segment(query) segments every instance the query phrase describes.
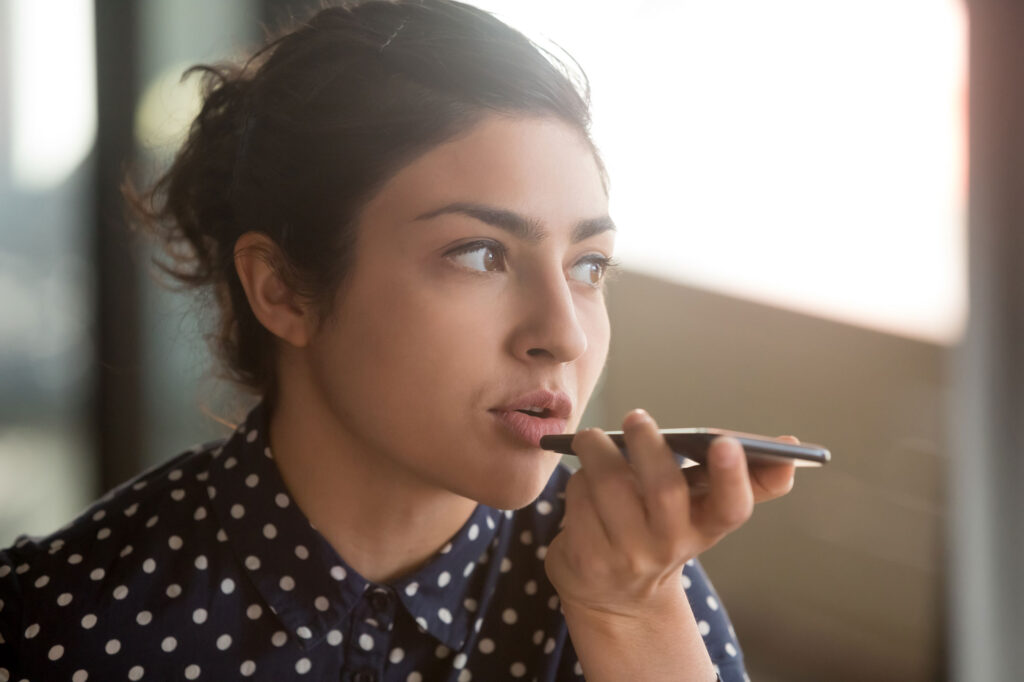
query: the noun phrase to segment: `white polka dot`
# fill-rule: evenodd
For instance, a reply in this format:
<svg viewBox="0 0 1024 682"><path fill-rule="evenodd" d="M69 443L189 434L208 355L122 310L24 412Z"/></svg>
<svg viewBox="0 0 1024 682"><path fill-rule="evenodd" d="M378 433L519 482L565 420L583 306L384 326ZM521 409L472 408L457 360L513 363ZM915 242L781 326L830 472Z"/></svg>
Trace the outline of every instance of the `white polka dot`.
<svg viewBox="0 0 1024 682"><path fill-rule="evenodd" d="M468 577L472 573L476 566L475 562L469 562L464 569L463 572L464 577Z"/></svg>
<svg viewBox="0 0 1024 682"><path fill-rule="evenodd" d="M234 468L237 464L237 459L233 456L229 456L224 463L224 469L230 469Z"/></svg>
<svg viewBox="0 0 1024 682"><path fill-rule="evenodd" d="M426 632L428 624L426 620L422 617L416 617L415 621L422 632Z"/></svg>
<svg viewBox="0 0 1024 682"><path fill-rule="evenodd" d="M258 485L259 481L259 476L254 473L246 477L245 482L246 486L250 488L254 488Z"/></svg>
<svg viewBox="0 0 1024 682"><path fill-rule="evenodd" d="M546 500L541 500L537 502L536 507L539 514L545 515L549 514L552 510L552 506L550 502Z"/></svg>
<svg viewBox="0 0 1024 682"><path fill-rule="evenodd" d="M64 653L64 647L58 644L50 648L48 652L48 658L52 661L56 661L62 657Z"/></svg>
<svg viewBox="0 0 1024 682"><path fill-rule="evenodd" d="M37 588L41 588L45 586L49 583L50 579L47 575L40 575L36 580L33 585Z"/></svg>
<svg viewBox="0 0 1024 682"><path fill-rule="evenodd" d="M360 646L363 650L368 651L372 650L374 645L373 638L369 635L365 633L359 636L358 642Z"/></svg>
<svg viewBox="0 0 1024 682"><path fill-rule="evenodd" d="M261 562L259 558L254 555L250 555L245 558L244 564L248 570L253 571L258 570L261 566Z"/></svg>
<svg viewBox="0 0 1024 682"><path fill-rule="evenodd" d="M295 554L299 559L306 560L309 556L309 552L307 548L303 545L299 545L295 547Z"/></svg>
<svg viewBox="0 0 1024 682"><path fill-rule="evenodd" d="M278 647L282 646L286 643L287 639L287 634L283 631L276 631L272 636L271 641L274 646Z"/></svg>
<svg viewBox="0 0 1024 682"><path fill-rule="evenodd" d="M516 612L514 609L508 608L503 611L502 616L502 620L507 624L513 624L517 622L518 617Z"/></svg>
<svg viewBox="0 0 1024 682"><path fill-rule="evenodd" d="M576 675L581 676L583 675L583 671L580 663L577 661L574 666L573 670Z"/></svg>
<svg viewBox="0 0 1024 682"><path fill-rule="evenodd" d="M177 598L182 593L182 589L180 585L173 583L167 587L165 592L169 598Z"/></svg>
<svg viewBox="0 0 1024 682"><path fill-rule="evenodd" d="M309 672L311 668L311 663L310 659L305 657L298 660L295 666L295 669L298 674L305 674Z"/></svg>
<svg viewBox="0 0 1024 682"><path fill-rule="evenodd" d="M156 567L155 559L149 558L144 561L142 565L142 569L145 573L150 574L154 572Z"/></svg>
<svg viewBox="0 0 1024 682"><path fill-rule="evenodd" d="M216 539L220 542L226 542L228 538L226 533L223 529L219 529L216 535Z"/></svg>
<svg viewBox="0 0 1024 682"><path fill-rule="evenodd" d="M442 644L437 646L435 650L435 655L438 659L442 659L447 657L452 651L446 646Z"/></svg>
<svg viewBox="0 0 1024 682"><path fill-rule="evenodd" d="M10 565L4 565L0 567L0 578L5 577L10 574L11 570ZM70 560L74 557L79 557L79 561L81 556L76 554L69 558L69 563L76 563Z"/></svg>
<svg viewBox="0 0 1024 682"><path fill-rule="evenodd" d="M207 509L203 506L198 506L195 511L193 515L194 520L199 521L205 519L207 515Z"/></svg>
<svg viewBox="0 0 1024 682"><path fill-rule="evenodd" d="M332 646L336 646L340 644L343 639L343 635L338 629L334 629L329 631L326 639L328 643Z"/></svg>
<svg viewBox="0 0 1024 682"><path fill-rule="evenodd" d="M209 499L212 500L216 498L217 492L215 486L207 486L207 494Z"/></svg>
<svg viewBox="0 0 1024 682"><path fill-rule="evenodd" d="M73 599L73 594L65 592L60 595L57 600L57 604L60 606L65 606L70 603ZM0 610L2 610L2 600L0 600Z"/></svg>
<svg viewBox="0 0 1024 682"><path fill-rule="evenodd" d="M389 661L393 664L397 664L401 662L405 657L405 653L403 649L399 647L394 647L390 652L388 657Z"/></svg>
<svg viewBox="0 0 1024 682"><path fill-rule="evenodd" d="M183 544L181 537L176 535L171 535L168 540L168 546L173 550L177 550L181 548Z"/></svg>
<svg viewBox="0 0 1024 682"><path fill-rule="evenodd" d="M129 594L129 589L124 585L120 585L114 589L113 594L114 599L118 600L122 600Z"/></svg>
<svg viewBox="0 0 1024 682"><path fill-rule="evenodd" d="M529 530L524 530L520 535L520 543L527 545L532 544L533 540L532 532Z"/></svg>
<svg viewBox="0 0 1024 682"><path fill-rule="evenodd" d="M529 580L524 586L524 590L526 594L531 595L536 595L538 588L536 580Z"/></svg>
<svg viewBox="0 0 1024 682"><path fill-rule="evenodd" d="M706 637L710 632L710 626L708 622L702 620L698 622L698 629L701 635Z"/></svg>
<svg viewBox="0 0 1024 682"><path fill-rule="evenodd" d="M254 429L247 434L246 438L247 442L251 443L255 441L258 437L258 430Z"/></svg>
<svg viewBox="0 0 1024 682"><path fill-rule="evenodd" d="M539 545L536 551L536 555L537 559L541 560L545 559L548 548L546 545Z"/></svg>
<svg viewBox="0 0 1024 682"><path fill-rule="evenodd" d="M317 610L322 611L327 611L329 607L329 602L327 598L323 596L318 596L314 601L314 605Z"/></svg>
<svg viewBox="0 0 1024 682"><path fill-rule="evenodd" d="M40 629L40 625L38 623L34 623L24 630L24 637L27 639L31 639L35 637L39 633Z"/></svg>
<svg viewBox="0 0 1024 682"><path fill-rule="evenodd" d="M543 650L545 654L550 654L555 649L556 643L554 638L548 638L545 643Z"/></svg>
<svg viewBox="0 0 1024 682"><path fill-rule="evenodd" d="M135 483L131 486L133 490L137 491L142 489L147 485L147 481L142 480Z"/></svg>
<svg viewBox="0 0 1024 682"><path fill-rule="evenodd" d="M523 663L519 662L514 662L510 667L510 672L513 677L518 678L523 677L526 672L526 667Z"/></svg>
<svg viewBox="0 0 1024 682"><path fill-rule="evenodd" d="M82 555L76 553L68 556L68 563L74 565L81 563L83 559ZM9 567L5 566L0 568L0 577L4 576L3 569L7 569L9 572Z"/></svg>
<svg viewBox="0 0 1024 682"><path fill-rule="evenodd" d="M451 577L450 573L448 571L444 571L438 576L438 580L437 582L439 587L444 587L449 584Z"/></svg>
<svg viewBox="0 0 1024 682"><path fill-rule="evenodd" d="M223 651L229 648L232 643L232 639L230 635L225 633L219 636L216 641L216 646L219 650Z"/></svg>
<svg viewBox="0 0 1024 682"><path fill-rule="evenodd" d="M472 524L468 532L468 536L469 540L474 541L479 537L479 528L476 524Z"/></svg>
<svg viewBox="0 0 1024 682"><path fill-rule="evenodd" d="M171 492L171 498L175 501L180 501L185 498L185 493L184 489L179 488L175 489Z"/></svg>
<svg viewBox="0 0 1024 682"><path fill-rule="evenodd" d="M489 514L486 518L486 522L490 530L495 528L495 523L493 519Z"/></svg>
<svg viewBox="0 0 1024 682"><path fill-rule="evenodd" d="M544 634L543 630L536 630L533 636L533 643L539 646L544 639Z"/></svg>
<svg viewBox="0 0 1024 682"><path fill-rule="evenodd" d="M108 655L113 655L118 653L121 649L121 644L119 640L115 639L110 639L105 646L105 650Z"/></svg>
<svg viewBox="0 0 1024 682"><path fill-rule="evenodd" d="M239 670L242 675L246 677L250 676L254 673L256 669L256 665L254 661L250 660L245 660L241 665Z"/></svg>
<svg viewBox="0 0 1024 682"><path fill-rule="evenodd" d="M478 647L481 652L485 654L493 653L495 649L495 644L493 640L488 638L485 638L479 641Z"/></svg>
<svg viewBox="0 0 1024 682"><path fill-rule="evenodd" d="M472 678L471 670L466 669L462 669L457 679L457 682L469 682Z"/></svg>
<svg viewBox="0 0 1024 682"><path fill-rule="evenodd" d="M26 573L30 568L29 564L23 563L16 567L15 572L20 575ZM27 537L26 540L27 542Z"/></svg>
<svg viewBox="0 0 1024 682"><path fill-rule="evenodd" d="M460 670L464 668L467 662L467 656L463 653L458 653L454 658L452 663L453 667Z"/></svg>
<svg viewBox="0 0 1024 682"><path fill-rule="evenodd" d="M105 575L105 570L101 568L97 568L91 571L89 576L91 580L96 581L102 580Z"/></svg>
<svg viewBox="0 0 1024 682"><path fill-rule="evenodd" d="M177 640L171 636L167 636L162 640L161 645L162 650L168 653L174 651L177 646Z"/></svg>
<svg viewBox="0 0 1024 682"><path fill-rule="evenodd" d="M185 675L186 679L193 680L198 678L201 674L201 670L199 666L195 664L187 666L185 670Z"/></svg>
<svg viewBox="0 0 1024 682"><path fill-rule="evenodd" d="M500 573L506 573L510 570L512 565L511 561L508 557L504 557L501 562L500 567Z"/></svg>
<svg viewBox="0 0 1024 682"><path fill-rule="evenodd" d="M98 531L96 536L98 540L103 540L107 538L111 535L111 529L108 527L104 527Z"/></svg>
<svg viewBox="0 0 1024 682"><path fill-rule="evenodd" d="M290 501L289 497L283 493L278 493L275 497L275 503L281 508L285 508L289 505Z"/></svg>
<svg viewBox="0 0 1024 682"><path fill-rule="evenodd" d="M418 583L414 581L408 584L405 589L406 594L411 597L417 593L418 589Z"/></svg>
<svg viewBox="0 0 1024 682"><path fill-rule="evenodd" d="M103 519L106 514L106 510L100 509L94 513L91 517L93 521L99 521Z"/></svg>
<svg viewBox="0 0 1024 682"><path fill-rule="evenodd" d="M137 502L130 505L123 510L123 514L128 517L130 517L134 515L138 509L138 504Z"/></svg>
<svg viewBox="0 0 1024 682"><path fill-rule="evenodd" d="M205 609L201 608L194 609L193 616L192 615L193 620L196 624L200 624L204 623L207 619L208 613Z"/></svg>
<svg viewBox="0 0 1024 682"><path fill-rule="evenodd" d="M336 581L340 581L345 579L347 574L344 568L337 565L331 568L330 574Z"/></svg>
<svg viewBox="0 0 1024 682"><path fill-rule="evenodd" d="M448 609L444 608L440 608L438 611L438 616L441 621L446 624L450 624L452 621L452 614Z"/></svg>
<svg viewBox="0 0 1024 682"><path fill-rule="evenodd" d="M263 535L268 539L274 539L277 534L277 529L273 524L269 523L263 527Z"/></svg>
<svg viewBox="0 0 1024 682"><path fill-rule="evenodd" d="M294 589L295 585L295 581L291 576L285 575L280 579L279 584L280 588L285 591L290 591Z"/></svg>
<svg viewBox="0 0 1024 682"><path fill-rule="evenodd" d="M159 519L158 515L153 515L155 516L150 517L145 524L147 528L151 528L156 525Z"/></svg>
<svg viewBox="0 0 1024 682"><path fill-rule="evenodd" d="M713 595L708 595L706 599L706 603L711 610L715 611L719 609L719 604Z"/></svg>
<svg viewBox="0 0 1024 682"><path fill-rule="evenodd" d="M686 574L682 574L682 582L684 589L688 589L692 586L692 582L690 578Z"/></svg>
<svg viewBox="0 0 1024 682"><path fill-rule="evenodd" d="M470 612L474 612L477 610L478 604L476 600L471 598L466 598L463 603L464 608Z"/></svg>
<svg viewBox="0 0 1024 682"><path fill-rule="evenodd" d="M262 607L258 604L253 603L246 609L246 614L249 619L254 620L258 619L262 614Z"/></svg>
<svg viewBox="0 0 1024 682"><path fill-rule="evenodd" d="M483 620L482 618L477 618L474 625L474 629L478 634L480 631L482 626Z"/></svg>
<svg viewBox="0 0 1024 682"><path fill-rule="evenodd" d="M201 570L206 570L208 567L208 561L205 555L198 555L194 561L194 565L196 569Z"/></svg>
<svg viewBox="0 0 1024 682"><path fill-rule="evenodd" d="M175 469L168 473L168 479L172 481L178 481L182 476L182 471L179 469Z"/></svg>
<svg viewBox="0 0 1024 682"><path fill-rule="evenodd" d="M136 665L129 670L128 675L129 680L136 681L141 679L144 675L144 669L142 666Z"/></svg>
<svg viewBox="0 0 1024 682"><path fill-rule="evenodd" d="M130 545L127 545L120 551L119 556L123 558L131 554L134 548Z"/></svg>
<svg viewBox="0 0 1024 682"><path fill-rule="evenodd" d="M731 642L727 642L724 647L727 654L731 657L737 656L737 651L735 647Z"/></svg>
<svg viewBox="0 0 1024 682"><path fill-rule="evenodd" d="M72 676L72 682L86 682L88 679L88 672L81 669L74 672Z"/></svg>
<svg viewBox="0 0 1024 682"><path fill-rule="evenodd" d="M234 581L230 578L225 578L221 583L220 587L221 591L225 594L230 594L234 591L235 587Z"/></svg>
<svg viewBox="0 0 1024 682"><path fill-rule="evenodd" d="M239 504L235 504L231 506L230 512L231 516L236 519L241 519L245 514L245 509L243 505Z"/></svg>
<svg viewBox="0 0 1024 682"><path fill-rule="evenodd" d="M144 626L149 624L152 620L152 613L146 610L138 612L136 619L137 623Z"/></svg>
<svg viewBox="0 0 1024 682"><path fill-rule="evenodd" d="M417 671L412 671L406 679L406 682L422 682L423 678L421 674Z"/></svg>

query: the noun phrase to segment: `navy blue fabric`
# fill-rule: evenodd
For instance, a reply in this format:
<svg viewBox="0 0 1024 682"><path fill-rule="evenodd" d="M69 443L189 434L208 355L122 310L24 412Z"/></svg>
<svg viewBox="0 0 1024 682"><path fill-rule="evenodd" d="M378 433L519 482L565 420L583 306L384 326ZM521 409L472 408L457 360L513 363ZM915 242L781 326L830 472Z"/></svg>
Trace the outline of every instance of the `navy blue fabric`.
<svg viewBox="0 0 1024 682"><path fill-rule="evenodd" d="M13 547L0 552L0 681L312 679L361 682L400 681L583 680L555 592L544 574L543 559L549 542L557 534L569 470L559 467L536 502L514 513L480 505L451 541L416 572L388 584L372 584L348 566L290 499L267 445L265 408L258 406L228 440L195 448L117 488L65 527L46 537L20 537ZM746 680L739 647L726 614L698 562L689 563L681 576L711 655L726 682Z"/></svg>

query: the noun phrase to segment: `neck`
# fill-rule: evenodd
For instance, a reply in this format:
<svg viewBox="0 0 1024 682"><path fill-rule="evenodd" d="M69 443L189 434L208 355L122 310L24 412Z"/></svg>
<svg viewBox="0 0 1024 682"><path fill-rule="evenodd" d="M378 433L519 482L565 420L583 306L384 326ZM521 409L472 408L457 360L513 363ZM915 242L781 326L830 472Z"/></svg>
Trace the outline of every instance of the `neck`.
<svg viewBox="0 0 1024 682"><path fill-rule="evenodd" d="M293 499L314 526L349 565L368 580L383 583L405 575L422 564L442 547L467 520L476 506L476 502L448 491L438 489L417 478L385 455L368 450L353 438L323 402L314 397L281 392L270 414L270 445L284 482Z"/></svg>

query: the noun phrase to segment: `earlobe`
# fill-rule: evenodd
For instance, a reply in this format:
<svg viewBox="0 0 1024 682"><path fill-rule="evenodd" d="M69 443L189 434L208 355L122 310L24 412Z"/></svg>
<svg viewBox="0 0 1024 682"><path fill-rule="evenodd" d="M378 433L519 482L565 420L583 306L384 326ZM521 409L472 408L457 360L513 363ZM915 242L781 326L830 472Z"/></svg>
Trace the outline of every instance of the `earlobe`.
<svg viewBox="0 0 1024 682"><path fill-rule="evenodd" d="M263 233L247 232L236 241L234 251L235 268L253 313L264 327L277 337L295 347L305 347L309 341L309 306L300 300L281 277L275 264L283 257L276 243Z"/></svg>

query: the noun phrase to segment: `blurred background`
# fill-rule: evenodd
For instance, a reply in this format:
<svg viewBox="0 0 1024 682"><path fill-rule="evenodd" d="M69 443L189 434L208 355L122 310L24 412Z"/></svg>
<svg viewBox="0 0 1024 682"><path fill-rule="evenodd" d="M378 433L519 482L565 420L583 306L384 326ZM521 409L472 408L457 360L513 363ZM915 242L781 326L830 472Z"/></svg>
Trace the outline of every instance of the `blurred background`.
<svg viewBox="0 0 1024 682"><path fill-rule="evenodd" d="M580 0L481 0L477 3L546 45L564 48L584 66L593 87L594 134L610 172L623 273L609 289L613 342L607 373L586 415L587 424L613 428L628 409L643 405L665 426L716 426L769 434L793 434L831 447L835 461L824 469L801 471L793 494L761 508L750 523L702 557L735 623L754 680L1021 680L1011 653L1022 636L1023 512L1013 483L1024 480L1020 455L1024 376L1024 278L1017 272L1024 257L1023 6L1011 0L785 0L584 2ZM150 246L126 231L118 188L129 163L143 180L167 164L198 106L196 83L179 79L191 63L242 58L271 27L320 3L310 0L0 0L0 547L21 533L48 534L115 484L202 440L225 435L248 404L214 376L198 302L161 285L150 266Z"/></svg>

